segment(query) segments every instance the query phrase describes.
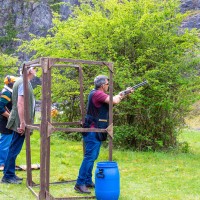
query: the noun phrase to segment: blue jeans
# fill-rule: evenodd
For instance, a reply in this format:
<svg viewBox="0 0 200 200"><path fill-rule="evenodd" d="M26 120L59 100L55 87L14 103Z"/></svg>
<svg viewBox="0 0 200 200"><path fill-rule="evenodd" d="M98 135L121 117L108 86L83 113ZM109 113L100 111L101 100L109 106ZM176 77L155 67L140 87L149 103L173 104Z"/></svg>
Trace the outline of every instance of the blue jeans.
<svg viewBox="0 0 200 200"><path fill-rule="evenodd" d="M4 166L5 164L6 159L8 154L9 147L12 139L13 133L11 134L5 134L1 133L0 136L0 166Z"/></svg>
<svg viewBox="0 0 200 200"><path fill-rule="evenodd" d="M92 183L92 172L94 164L94 162L98 157L100 150L101 145L101 141L97 140L95 135L97 134L93 132L89 132L85 135L87 136L83 136L83 140L85 145L85 152L84 156L79 172L78 178L76 184L79 185L87 185Z"/></svg>
<svg viewBox="0 0 200 200"><path fill-rule="evenodd" d="M5 161L4 172L4 178L9 179L15 177L15 167L16 159L22 148L24 141L25 137L24 135L22 136L16 132L14 130L13 135L9 149L9 150L6 162Z"/></svg>

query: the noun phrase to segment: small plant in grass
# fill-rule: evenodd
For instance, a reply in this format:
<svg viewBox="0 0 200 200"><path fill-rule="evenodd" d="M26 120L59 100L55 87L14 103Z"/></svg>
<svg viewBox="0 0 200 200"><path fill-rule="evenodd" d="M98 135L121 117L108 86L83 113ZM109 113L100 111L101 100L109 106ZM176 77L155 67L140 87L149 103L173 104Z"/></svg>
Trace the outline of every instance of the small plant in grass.
<svg viewBox="0 0 200 200"><path fill-rule="evenodd" d="M63 176L59 176L58 179L58 181L66 181L66 178Z"/></svg>
<svg viewBox="0 0 200 200"><path fill-rule="evenodd" d="M182 141L184 142L178 142L178 144L176 148L176 150L177 148L179 152L185 153L189 153L190 151L190 146L187 141Z"/></svg>

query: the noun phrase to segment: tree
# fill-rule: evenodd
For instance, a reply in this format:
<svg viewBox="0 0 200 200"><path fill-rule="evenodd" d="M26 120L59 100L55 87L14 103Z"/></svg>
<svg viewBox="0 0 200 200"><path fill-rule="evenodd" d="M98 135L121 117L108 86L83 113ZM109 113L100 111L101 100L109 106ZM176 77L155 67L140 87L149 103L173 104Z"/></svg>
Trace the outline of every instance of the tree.
<svg viewBox="0 0 200 200"><path fill-rule="evenodd" d="M98 60L113 61L115 69L114 86L116 93L129 86L139 82L145 78L150 82L149 86L136 92L120 105L115 107L115 125L122 126L132 126L119 140L118 144L123 143L121 139L126 138L130 146L139 149L150 148L154 149L166 147L176 146L177 129L183 124L183 119L188 110L188 107L195 98L199 83L196 68L199 62L199 39L197 30L180 30L181 23L190 13L181 14L179 10L180 4L179 0L120 0L90 1L84 0L79 7L75 7L72 16L66 21L60 21L57 15L54 20L54 26L47 37L42 37L38 38L32 35L32 41L24 41L19 50L29 52L36 51L34 58L42 56L73 58L92 60ZM101 69L85 67L85 76L88 84L92 77L100 73L108 73ZM69 91L68 84L65 91ZM77 84L68 77L72 81L69 83ZM55 85L54 88L60 88Z"/></svg>
<svg viewBox="0 0 200 200"><path fill-rule="evenodd" d="M3 81L5 76L9 74L10 75L16 75L17 73L17 69L16 65L17 59L18 58L10 56L6 54L0 53L0 74L1 80L2 80L0 84L2 89L3 84L4 85Z"/></svg>

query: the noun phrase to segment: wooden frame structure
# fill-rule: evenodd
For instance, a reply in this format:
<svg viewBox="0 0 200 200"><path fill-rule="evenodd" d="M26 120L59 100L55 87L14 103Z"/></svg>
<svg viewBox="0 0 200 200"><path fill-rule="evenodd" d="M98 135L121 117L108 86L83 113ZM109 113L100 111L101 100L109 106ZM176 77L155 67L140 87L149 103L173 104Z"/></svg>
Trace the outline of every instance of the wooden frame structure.
<svg viewBox="0 0 200 200"><path fill-rule="evenodd" d="M25 130L26 138L26 153L27 175L27 186L36 197L40 200L52 200L83 199L87 199L96 198L93 196L71 197L60 198L56 198L51 195L49 191L49 184L53 184L49 182L50 176L50 137L52 133L56 131L71 132L107 132L109 135L109 161L112 161L112 152L113 124L113 63L109 62L94 61L80 60L67 59L63 58L49 58L43 57L36 60L28 62L24 64L23 82L24 88L24 99L26 131ZM84 110L83 87L83 73L82 64L105 66L109 68L109 93L111 101L109 103L109 125L106 129L90 128L62 128L58 126L69 125L76 125L80 127L84 122ZM51 123L51 69L54 67L72 67L76 68L79 72L80 93L80 97L81 117L80 121L75 122L57 123ZM38 67L42 68L42 87L41 116L41 124L31 124L31 121L29 113L28 90L27 67ZM35 129L40 131L40 184L35 184L32 179L31 160L30 132ZM33 187L40 185L40 190L38 195L34 190ZM61 182L55 182L58 183L63 183Z"/></svg>

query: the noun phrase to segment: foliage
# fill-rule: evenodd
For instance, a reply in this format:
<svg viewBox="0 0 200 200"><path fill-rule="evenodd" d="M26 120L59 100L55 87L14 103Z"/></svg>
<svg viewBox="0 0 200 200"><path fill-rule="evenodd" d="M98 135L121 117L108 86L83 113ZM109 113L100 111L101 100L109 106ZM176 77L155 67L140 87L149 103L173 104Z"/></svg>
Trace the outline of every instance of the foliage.
<svg viewBox="0 0 200 200"><path fill-rule="evenodd" d="M163 148L162 140L157 140L149 134L146 133L142 134L138 133L134 126L129 126L125 125L123 126L115 127L114 130L114 146L117 148L123 149L142 150L152 150L152 146L155 148L159 149Z"/></svg>
<svg viewBox="0 0 200 200"><path fill-rule="evenodd" d="M2 53L0 53L0 76L2 81L0 83L2 89L3 84L4 86L3 80L5 76L9 74L10 75L16 75L17 73L17 69L16 65L17 59L16 57L7 55Z"/></svg>
<svg viewBox="0 0 200 200"><path fill-rule="evenodd" d="M55 12L59 13L59 12L61 8L61 6L64 6L70 8L71 6L71 2L63 2L59 0L51 0L47 2L49 3L51 8L53 12Z"/></svg>
<svg viewBox="0 0 200 200"><path fill-rule="evenodd" d="M14 16L10 14L8 17L7 23L6 24L2 30L1 28L0 34L1 32L0 43L0 48L6 47L6 49L5 53L9 54L14 52L13 45L13 39L16 38L17 32L17 31L14 25Z"/></svg>
<svg viewBox="0 0 200 200"><path fill-rule="evenodd" d="M3 85L4 85L3 80L6 75L16 75L17 73L17 68L16 64L18 60L18 58L10 53L13 53L14 51L13 47L12 49L13 41L13 40L16 36L17 32L14 25L14 19L12 15L8 15L8 19L6 24L5 24L4 28L0 30L1 35L0 40L0 77L2 80L0 83L1 89ZM3 48L4 50L4 51L2 50Z"/></svg>
<svg viewBox="0 0 200 200"><path fill-rule="evenodd" d="M179 142L178 141L175 149L172 147L168 146L167 150L165 145L164 147L163 141L166 139L162 138L158 139L146 133L142 134L138 133L134 126L122 125L124 126L115 126L114 129L114 136L113 145L115 149L122 149L126 150L127 149L137 151L143 150L148 151L153 151L156 149L158 149L166 151L173 149L173 151L181 152L184 153L188 153L190 149L189 145L187 141ZM105 143L104 146L108 145L108 142ZM177 131L176 134L178 135ZM165 137L167 136L162 136Z"/></svg>
<svg viewBox="0 0 200 200"><path fill-rule="evenodd" d="M144 79L149 80L149 86L138 90L119 105L115 106L114 111L115 115L114 120L115 125L120 126L125 125L134 127L133 133L144 139L143 145L138 149L145 149L148 147L153 149L162 148L168 148L176 145L177 131L183 123L183 118L187 112L190 104L197 96L199 89L199 78L196 71L199 63L199 39L197 30L182 30L179 28L182 22L190 13L181 14L179 10L180 5L180 1L176 0L163 1L161 0L121 0L90 1L84 0L79 7L75 7L72 16L66 21L60 21L58 16L55 15L54 26L46 37L42 37L38 38L32 35L32 41L24 41L19 50L25 51L30 53L35 52L34 58L45 56L92 60L102 60L114 62L114 83L115 93ZM53 84L53 94L56 101L71 101L71 99L77 100L77 80L73 79L72 71L65 71L67 78L58 73L56 75L58 81ZM91 78L100 73L108 73L107 69L88 66L83 66L84 70L84 83L85 93L88 93L91 88ZM71 109L69 115L73 110L73 116L71 117L66 113L65 119L76 119L80 114L77 109L78 103L73 102L76 107ZM131 135L126 141L132 141ZM69 111L70 106L65 106ZM65 87L59 87L65 83Z"/></svg>

